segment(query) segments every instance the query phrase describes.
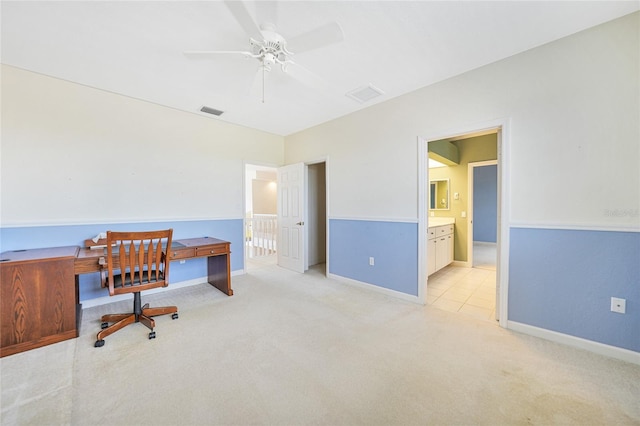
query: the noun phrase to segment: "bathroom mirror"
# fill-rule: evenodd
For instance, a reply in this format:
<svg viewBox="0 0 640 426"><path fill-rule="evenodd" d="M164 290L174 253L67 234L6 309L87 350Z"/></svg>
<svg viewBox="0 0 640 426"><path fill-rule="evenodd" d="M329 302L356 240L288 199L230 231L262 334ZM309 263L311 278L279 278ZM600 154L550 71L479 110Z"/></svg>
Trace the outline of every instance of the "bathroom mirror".
<svg viewBox="0 0 640 426"><path fill-rule="evenodd" d="M430 180L429 191L429 210L449 210L449 179L436 179Z"/></svg>

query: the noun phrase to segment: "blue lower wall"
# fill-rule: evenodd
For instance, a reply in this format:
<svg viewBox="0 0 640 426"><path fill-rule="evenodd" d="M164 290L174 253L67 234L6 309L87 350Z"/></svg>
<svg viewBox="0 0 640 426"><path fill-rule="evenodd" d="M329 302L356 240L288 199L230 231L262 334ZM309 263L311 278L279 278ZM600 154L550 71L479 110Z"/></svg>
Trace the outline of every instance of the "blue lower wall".
<svg viewBox="0 0 640 426"><path fill-rule="evenodd" d="M618 347L640 352L640 233L630 232L617 232L512 228L510 234L510 248L508 314L510 320ZM610 297L626 298L626 314L610 312Z"/></svg>
<svg viewBox="0 0 640 426"><path fill-rule="evenodd" d="M83 246L86 239L92 238L99 233L107 230L118 231L151 230L173 228L174 232L173 238L178 239L207 236L214 237L231 242L231 267L232 271L244 269L243 230L243 219L230 219L228 220L209 220L143 223L128 223L54 226L24 227L0 228L0 251L74 245ZM183 264L174 261L171 266L170 276L171 282L180 282L205 276L207 275L206 258L188 260ZM84 274L80 276L80 300L84 301L109 295L105 289L101 289L99 274Z"/></svg>
<svg viewBox="0 0 640 426"><path fill-rule="evenodd" d="M640 233L520 228L510 228L510 247L508 319L517 322L609 345L640 352ZM418 295L418 223L330 219L330 273L414 296ZM0 228L0 251L84 244L84 240L107 230L146 230L173 227L175 239L205 236L211 236L232 242L231 270L236 271L244 268L242 219L220 220L29 227ZM191 259L184 264L172 263L171 281L178 282L206 276L206 259ZM100 288L98 273L82 275L80 279L80 297L82 301L106 296L106 290ZM610 297L626 298L626 315L610 312ZM369 266L369 257L375 257L375 266Z"/></svg>
<svg viewBox="0 0 640 426"><path fill-rule="evenodd" d="M330 231L330 256L329 263L330 273L415 296L418 294L418 230L418 223L351 220L331 219L329 223ZM369 257L375 257L375 266L369 266Z"/></svg>

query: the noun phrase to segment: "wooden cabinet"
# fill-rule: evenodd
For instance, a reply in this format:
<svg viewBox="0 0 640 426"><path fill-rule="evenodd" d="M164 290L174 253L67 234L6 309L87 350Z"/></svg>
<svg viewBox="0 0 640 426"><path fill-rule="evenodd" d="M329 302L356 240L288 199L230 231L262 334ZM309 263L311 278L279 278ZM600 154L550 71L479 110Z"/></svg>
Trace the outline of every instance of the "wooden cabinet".
<svg viewBox="0 0 640 426"><path fill-rule="evenodd" d="M435 226L427 229L429 233L427 247L427 261L428 275L430 275L453 262L454 250L454 227L453 223L448 225Z"/></svg>
<svg viewBox="0 0 640 426"><path fill-rule="evenodd" d="M22 250L5 252L0 255L1 313L0 356L5 356L54 343L79 336L77 328L80 307L74 271L74 263L79 247L59 247L57 248Z"/></svg>

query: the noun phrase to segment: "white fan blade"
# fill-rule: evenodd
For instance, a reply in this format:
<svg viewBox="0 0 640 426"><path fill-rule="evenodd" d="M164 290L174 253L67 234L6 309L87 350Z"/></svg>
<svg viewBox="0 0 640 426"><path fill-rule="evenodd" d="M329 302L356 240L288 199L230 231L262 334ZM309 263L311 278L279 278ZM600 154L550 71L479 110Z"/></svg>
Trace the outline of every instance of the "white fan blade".
<svg viewBox="0 0 640 426"><path fill-rule="evenodd" d="M287 43L287 49L294 53L300 53L309 51L332 44L340 42L344 40L344 35L341 26L336 22L334 22L323 26L289 39Z"/></svg>
<svg viewBox="0 0 640 426"><path fill-rule="evenodd" d="M243 55L247 57L253 57L252 52L242 51L186 51L182 53L188 58L191 59L203 59L205 60L212 59L220 55L229 54L239 54Z"/></svg>
<svg viewBox="0 0 640 426"><path fill-rule="evenodd" d="M263 37L260 29L248 12L243 2L239 1L228 1L224 1L227 7L233 15L243 29L246 34L251 38L258 41L262 41Z"/></svg>
<svg viewBox="0 0 640 426"><path fill-rule="evenodd" d="M261 24L270 24L277 28L278 22L278 3L274 1L255 1L256 13L256 20Z"/></svg>
<svg viewBox="0 0 640 426"><path fill-rule="evenodd" d="M327 82L323 79L317 75L306 68L292 61L288 62L285 70L286 74L299 81L303 84L307 86L315 89L324 90L328 90L329 87Z"/></svg>

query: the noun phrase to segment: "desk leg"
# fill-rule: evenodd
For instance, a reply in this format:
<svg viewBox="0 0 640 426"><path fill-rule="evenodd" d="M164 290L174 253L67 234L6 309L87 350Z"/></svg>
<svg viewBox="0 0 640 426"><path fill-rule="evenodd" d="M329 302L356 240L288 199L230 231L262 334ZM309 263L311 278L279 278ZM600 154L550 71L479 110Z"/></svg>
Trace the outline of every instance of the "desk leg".
<svg viewBox="0 0 640 426"><path fill-rule="evenodd" d="M82 318L82 306L80 302L80 293L79 286L80 288L79 279L79 275L75 275L75 296L76 318L76 336L74 337L79 337Z"/></svg>
<svg viewBox="0 0 640 426"><path fill-rule="evenodd" d="M213 256L207 258L208 280L209 283L221 291L229 296L233 296L233 290L231 289L230 270L230 256L227 254L223 255Z"/></svg>

